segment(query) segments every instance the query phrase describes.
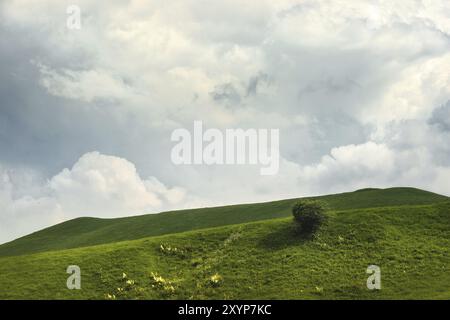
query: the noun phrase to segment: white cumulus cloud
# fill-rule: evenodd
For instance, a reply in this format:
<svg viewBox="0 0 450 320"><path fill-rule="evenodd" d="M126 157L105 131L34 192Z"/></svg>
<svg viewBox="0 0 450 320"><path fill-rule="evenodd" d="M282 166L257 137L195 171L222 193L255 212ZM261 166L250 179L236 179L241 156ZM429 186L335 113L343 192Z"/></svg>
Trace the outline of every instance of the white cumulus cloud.
<svg viewBox="0 0 450 320"><path fill-rule="evenodd" d="M80 216L113 217L157 212L161 210L176 207L181 204L189 206L189 200L194 201L191 205L195 205L195 199L187 197L186 190L179 187L167 187L154 176L143 180L137 172L134 164L122 158L100 154L99 152L92 152L84 155L70 168L66 168L49 180L37 184L30 181L27 185L21 184L14 184L14 172L4 169L0 169L0 205L2 209L0 216L0 242L5 241L46 226ZM35 195L22 195L23 191L33 187Z"/></svg>

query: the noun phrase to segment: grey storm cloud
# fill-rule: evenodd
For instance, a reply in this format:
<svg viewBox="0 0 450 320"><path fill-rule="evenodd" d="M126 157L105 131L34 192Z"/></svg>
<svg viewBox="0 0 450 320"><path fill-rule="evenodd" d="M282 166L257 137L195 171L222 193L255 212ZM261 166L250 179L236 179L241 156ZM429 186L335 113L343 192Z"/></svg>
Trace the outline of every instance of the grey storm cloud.
<svg viewBox="0 0 450 320"><path fill-rule="evenodd" d="M57 222L84 215L119 216L178 208L269 200L305 195L346 191L361 187L409 185L449 194L450 164L450 85L448 75L450 67L450 26L448 20L449 2L437 0L430 5L419 1L386 3L335 1L220 1L213 4L191 0L175 1L170 4L113 1L106 4L84 0L73 1L82 11L82 29L70 31L66 26L66 2L52 0L32 1L5 0L0 5L0 204L0 243ZM280 173L271 177L261 177L255 168L226 166L175 166L170 160L172 130L182 127L191 130L194 120L202 120L207 128L276 128L280 130Z"/></svg>
<svg viewBox="0 0 450 320"><path fill-rule="evenodd" d="M431 125L435 125L440 129L444 131L450 132L450 99L446 104L439 107L434 110L430 119L429 122Z"/></svg>
<svg viewBox="0 0 450 320"><path fill-rule="evenodd" d="M262 86L263 85L270 85L271 80L269 76L269 75L260 72L259 74L255 76L250 79L247 86L246 93L247 96L252 95L256 95L258 91L258 87Z"/></svg>
<svg viewBox="0 0 450 320"><path fill-rule="evenodd" d="M222 102L228 105L234 106L239 105L239 104L241 100L241 96L240 95L233 85L234 84L228 83L226 83L215 87L215 89L210 93L214 101Z"/></svg>

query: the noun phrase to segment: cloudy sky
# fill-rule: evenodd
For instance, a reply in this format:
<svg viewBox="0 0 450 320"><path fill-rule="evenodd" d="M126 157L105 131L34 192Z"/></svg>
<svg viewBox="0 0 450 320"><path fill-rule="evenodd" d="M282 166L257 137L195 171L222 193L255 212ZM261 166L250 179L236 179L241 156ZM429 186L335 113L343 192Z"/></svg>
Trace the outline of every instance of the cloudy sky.
<svg viewBox="0 0 450 320"><path fill-rule="evenodd" d="M188 0L170 1L1 0L0 8L0 242L5 242L55 223L81 216L113 217L157 212L172 209L258 201L349 191L366 187L412 186L450 195L450 6L449 0L397 1L287 1ZM261 176L256 166L176 166L170 160L172 130L179 128L192 128L194 120L201 120L207 128L276 128L280 130L280 171L276 176ZM68 29L66 8L73 4L81 8L81 29Z"/></svg>

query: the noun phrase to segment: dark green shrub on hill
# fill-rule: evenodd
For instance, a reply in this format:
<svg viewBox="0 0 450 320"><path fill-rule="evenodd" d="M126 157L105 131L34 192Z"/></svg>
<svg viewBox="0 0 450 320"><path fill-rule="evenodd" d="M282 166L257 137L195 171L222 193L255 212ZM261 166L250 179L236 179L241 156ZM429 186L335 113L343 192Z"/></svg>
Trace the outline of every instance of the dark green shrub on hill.
<svg viewBox="0 0 450 320"><path fill-rule="evenodd" d="M303 200L298 202L293 206L292 211L296 225L297 232L304 235L310 235L315 233L326 220L325 210L325 206L322 202L318 201L307 200Z"/></svg>

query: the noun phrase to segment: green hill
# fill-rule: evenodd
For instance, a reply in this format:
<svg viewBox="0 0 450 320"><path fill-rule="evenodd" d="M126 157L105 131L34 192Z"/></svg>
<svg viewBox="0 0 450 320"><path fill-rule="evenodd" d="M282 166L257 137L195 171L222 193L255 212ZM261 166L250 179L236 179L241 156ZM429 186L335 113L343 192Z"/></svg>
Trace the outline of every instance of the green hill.
<svg viewBox="0 0 450 320"><path fill-rule="evenodd" d="M18 239L0 246L0 256L7 256L33 253L54 250L58 250L138 239L148 237L227 225L285 217L290 216L290 209L297 198L272 202L176 211L115 219L81 218L68 221ZM339 210L406 205L423 205L446 201L450 198L441 195L413 188L391 188L389 189L364 189L353 192L316 197L326 202L331 210Z"/></svg>
<svg viewBox="0 0 450 320"><path fill-rule="evenodd" d="M198 230L89 247L0 258L0 299L102 299L106 298L127 299L375 299L450 299L450 202L429 205L408 205L332 211L328 211L329 221L313 239L301 239L294 233L292 218L283 218ZM382 290L369 291L366 287L366 267L374 263L381 268ZM82 276L82 290L67 290L65 269L72 264L80 266ZM364 191L338 198L328 198L331 205L346 207L344 198L367 197L365 193L379 191ZM413 190L398 189L382 192L403 194L416 191L419 198L423 193ZM412 197L409 201L417 202L418 198ZM248 212L254 212L245 206L233 209L247 208ZM276 202L267 205L277 208ZM221 211L212 211L220 217ZM353 203L357 208L362 203ZM440 201L440 197L429 195Z"/></svg>

